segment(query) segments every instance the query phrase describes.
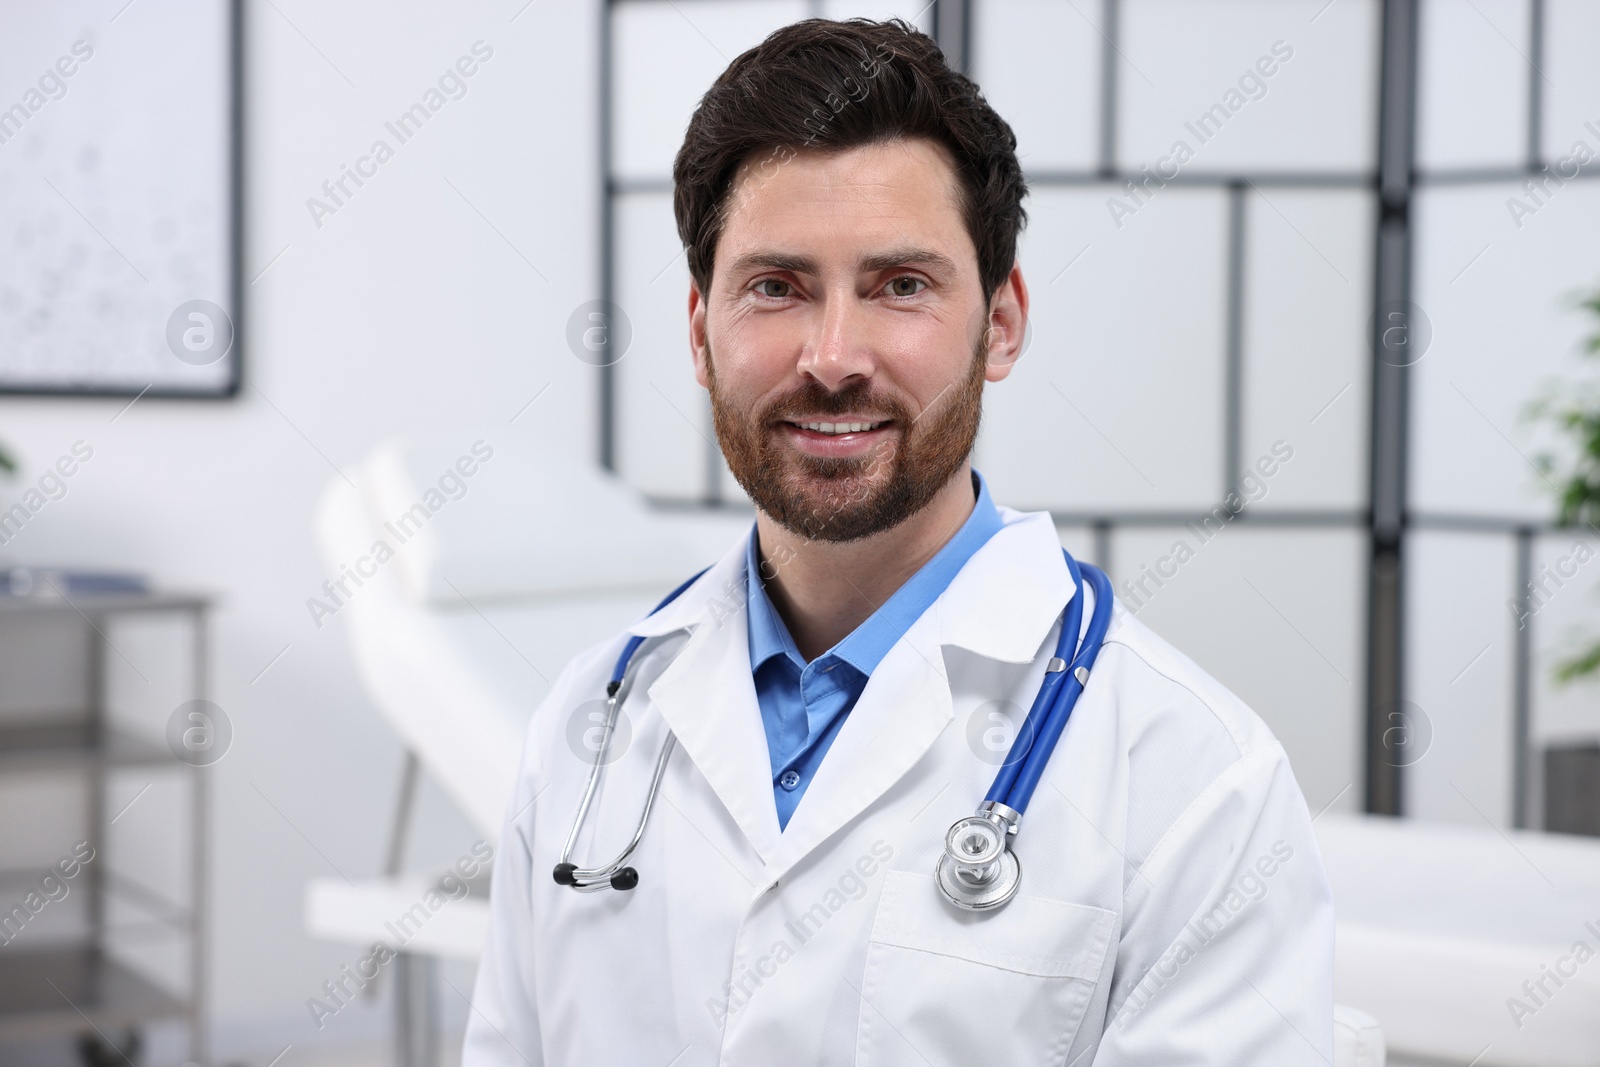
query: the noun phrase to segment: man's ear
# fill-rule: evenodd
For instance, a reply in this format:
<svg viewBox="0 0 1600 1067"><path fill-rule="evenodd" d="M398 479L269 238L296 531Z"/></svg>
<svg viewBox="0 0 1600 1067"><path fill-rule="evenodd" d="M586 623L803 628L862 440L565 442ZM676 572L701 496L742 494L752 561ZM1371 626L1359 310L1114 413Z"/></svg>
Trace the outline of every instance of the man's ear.
<svg viewBox="0 0 1600 1067"><path fill-rule="evenodd" d="M696 380L701 387L709 389L709 379L707 371L707 337L706 302L696 284L692 280L688 299L689 321L689 336Z"/></svg>
<svg viewBox="0 0 1600 1067"><path fill-rule="evenodd" d="M984 336L986 381L997 382L1007 377L1015 363L1022 356L1025 341L1029 301L1029 294L1019 265L1014 263L1010 273L991 297Z"/></svg>

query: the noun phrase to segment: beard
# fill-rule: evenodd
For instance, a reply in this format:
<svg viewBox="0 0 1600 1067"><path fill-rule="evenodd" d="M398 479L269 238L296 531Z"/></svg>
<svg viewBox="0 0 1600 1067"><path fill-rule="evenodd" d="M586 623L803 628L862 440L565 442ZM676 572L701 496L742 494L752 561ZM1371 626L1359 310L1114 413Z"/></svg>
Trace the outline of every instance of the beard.
<svg viewBox="0 0 1600 1067"><path fill-rule="evenodd" d="M874 390L872 381L859 381L831 393L814 379L756 411L739 410L720 392L708 342L707 373L715 433L732 474L758 508L783 527L811 541L852 542L895 527L922 510L961 468L972 452L979 427L986 358L981 342L963 380L948 387L919 415L897 398ZM781 441L785 422L862 412L893 421L893 432L866 456L842 458L808 456Z"/></svg>

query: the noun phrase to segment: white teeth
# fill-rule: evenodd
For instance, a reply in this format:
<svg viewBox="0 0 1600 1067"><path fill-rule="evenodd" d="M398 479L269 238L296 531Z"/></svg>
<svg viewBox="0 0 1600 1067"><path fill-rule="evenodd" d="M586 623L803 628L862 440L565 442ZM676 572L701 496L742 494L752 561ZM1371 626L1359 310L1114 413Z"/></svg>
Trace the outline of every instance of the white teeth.
<svg viewBox="0 0 1600 1067"><path fill-rule="evenodd" d="M866 423L862 422L846 423L818 422L800 423L802 428L826 434L840 434L856 432L863 432L882 426L881 422Z"/></svg>

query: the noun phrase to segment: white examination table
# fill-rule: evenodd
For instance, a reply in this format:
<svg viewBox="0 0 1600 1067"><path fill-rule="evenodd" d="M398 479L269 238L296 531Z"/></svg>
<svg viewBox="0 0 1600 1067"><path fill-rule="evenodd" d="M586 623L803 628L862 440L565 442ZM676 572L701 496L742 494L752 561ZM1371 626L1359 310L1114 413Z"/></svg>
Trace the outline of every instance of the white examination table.
<svg viewBox="0 0 1600 1067"><path fill-rule="evenodd" d="M1391 1053L1474 1067L1593 1067L1600 1064L1600 839L1541 833L1326 813L1317 822L1318 837L1333 885L1338 919L1336 997L1379 1018ZM1580 940L1595 957L1580 965L1572 951ZM1559 967L1572 974L1546 977ZM1535 983L1531 997L1523 982ZM1513 1012L1512 997L1524 1005Z"/></svg>

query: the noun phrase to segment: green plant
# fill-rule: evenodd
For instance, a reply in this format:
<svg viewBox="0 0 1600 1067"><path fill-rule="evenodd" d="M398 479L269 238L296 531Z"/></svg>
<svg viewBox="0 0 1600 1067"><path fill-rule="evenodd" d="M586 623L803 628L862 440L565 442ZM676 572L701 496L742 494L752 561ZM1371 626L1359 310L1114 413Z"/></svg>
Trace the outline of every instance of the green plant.
<svg viewBox="0 0 1600 1067"><path fill-rule="evenodd" d="M1529 406L1529 418L1552 425L1573 448L1573 455L1563 463L1548 455L1541 455L1536 462L1546 483L1552 487L1558 502L1557 522L1565 526L1581 526L1600 534L1600 379L1592 378L1583 382L1561 382ZM1596 641L1575 654L1556 663L1555 680L1563 683L1600 672L1600 641ZM1583 357L1600 363L1600 289L1578 301L1576 306L1597 319L1595 331L1582 343Z"/></svg>

